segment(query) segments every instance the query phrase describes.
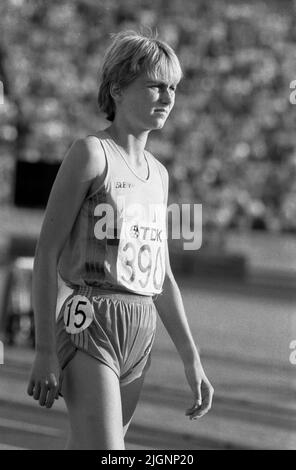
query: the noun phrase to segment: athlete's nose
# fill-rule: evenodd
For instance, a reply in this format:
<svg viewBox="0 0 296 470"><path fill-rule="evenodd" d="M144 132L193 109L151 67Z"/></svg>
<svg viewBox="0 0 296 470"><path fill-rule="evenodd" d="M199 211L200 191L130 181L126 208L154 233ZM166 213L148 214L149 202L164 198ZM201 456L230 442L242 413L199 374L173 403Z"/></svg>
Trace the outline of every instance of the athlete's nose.
<svg viewBox="0 0 296 470"><path fill-rule="evenodd" d="M163 104L167 104L168 105L172 103L173 99L172 93L171 93L169 89L165 89L167 90L163 90L161 95L160 100Z"/></svg>

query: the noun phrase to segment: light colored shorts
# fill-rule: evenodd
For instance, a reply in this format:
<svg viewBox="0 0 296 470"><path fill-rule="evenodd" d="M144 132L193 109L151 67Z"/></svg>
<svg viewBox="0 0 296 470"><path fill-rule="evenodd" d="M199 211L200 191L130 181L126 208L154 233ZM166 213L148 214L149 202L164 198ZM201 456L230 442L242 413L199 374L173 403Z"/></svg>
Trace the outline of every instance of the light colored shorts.
<svg viewBox="0 0 296 470"><path fill-rule="evenodd" d="M150 355L155 336L156 324L156 308L151 297L134 294L103 291L94 287L82 286L74 289L64 302L59 313L56 324L57 350L59 361L63 370L78 350L83 351L110 367L118 376L121 385L125 385L133 381L147 371L150 365L151 359Z"/></svg>

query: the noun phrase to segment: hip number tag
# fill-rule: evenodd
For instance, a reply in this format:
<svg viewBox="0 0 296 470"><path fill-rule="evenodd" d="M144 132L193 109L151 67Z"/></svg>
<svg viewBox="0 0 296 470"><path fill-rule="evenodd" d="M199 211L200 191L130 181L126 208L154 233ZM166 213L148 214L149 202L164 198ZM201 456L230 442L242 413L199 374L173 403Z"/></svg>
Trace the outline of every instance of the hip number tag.
<svg viewBox="0 0 296 470"><path fill-rule="evenodd" d="M93 307L88 298L84 296L80 295L74 295L66 304L64 314L64 322L66 327L66 331L72 334L76 334L82 331L88 327L92 323L94 316L94 312Z"/></svg>

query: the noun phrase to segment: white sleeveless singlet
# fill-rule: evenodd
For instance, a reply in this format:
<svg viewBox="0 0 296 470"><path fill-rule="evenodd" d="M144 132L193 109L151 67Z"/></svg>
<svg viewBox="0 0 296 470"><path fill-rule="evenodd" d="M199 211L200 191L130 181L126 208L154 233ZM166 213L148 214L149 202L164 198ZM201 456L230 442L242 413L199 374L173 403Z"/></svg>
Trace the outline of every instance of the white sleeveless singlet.
<svg viewBox="0 0 296 470"><path fill-rule="evenodd" d="M167 170L149 152L145 151L148 173L147 180L138 176L129 165L123 151L105 131L101 131L97 136L104 151L107 166L105 180L99 189L85 198L60 257L58 268L59 274L64 282L70 287L82 285L96 286L103 289L132 292L144 295L152 295L161 293L165 272L166 216L167 193L165 189L163 173Z"/></svg>

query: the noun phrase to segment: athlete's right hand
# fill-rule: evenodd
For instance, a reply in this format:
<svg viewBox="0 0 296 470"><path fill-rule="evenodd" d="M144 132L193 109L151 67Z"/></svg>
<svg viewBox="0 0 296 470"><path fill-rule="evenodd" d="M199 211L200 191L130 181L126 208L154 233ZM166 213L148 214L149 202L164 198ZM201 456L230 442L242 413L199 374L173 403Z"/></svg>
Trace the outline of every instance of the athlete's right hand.
<svg viewBox="0 0 296 470"><path fill-rule="evenodd" d="M35 359L30 376L29 383L27 389L27 393L35 399L39 401L40 406L44 406L47 408L51 408L55 399L58 399L62 383L62 378L61 371L57 356L55 353L41 352L37 351Z"/></svg>

